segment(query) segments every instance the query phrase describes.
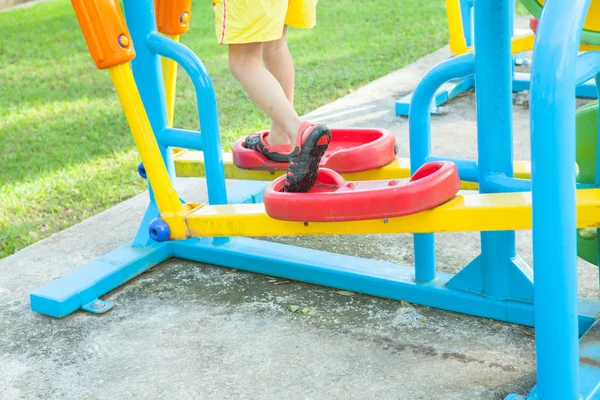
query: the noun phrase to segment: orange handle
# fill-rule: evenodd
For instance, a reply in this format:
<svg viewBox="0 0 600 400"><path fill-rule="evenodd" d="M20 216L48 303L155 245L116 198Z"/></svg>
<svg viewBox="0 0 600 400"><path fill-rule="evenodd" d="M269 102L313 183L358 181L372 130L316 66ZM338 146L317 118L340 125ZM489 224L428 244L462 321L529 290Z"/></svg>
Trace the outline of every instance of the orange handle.
<svg viewBox="0 0 600 400"><path fill-rule="evenodd" d="M72 4L90 53L98 69L104 69L129 62L135 57L135 53L130 35L117 0L71 0Z"/></svg>
<svg viewBox="0 0 600 400"><path fill-rule="evenodd" d="M167 35L181 35L186 33L189 28L189 23L191 15L191 6L192 0L154 0L157 28L160 33Z"/></svg>

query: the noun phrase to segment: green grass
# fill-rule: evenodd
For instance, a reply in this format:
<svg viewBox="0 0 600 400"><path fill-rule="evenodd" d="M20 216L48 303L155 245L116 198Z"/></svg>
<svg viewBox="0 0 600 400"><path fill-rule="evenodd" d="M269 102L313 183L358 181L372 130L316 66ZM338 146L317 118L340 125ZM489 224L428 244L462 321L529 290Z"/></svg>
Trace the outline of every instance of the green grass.
<svg viewBox="0 0 600 400"><path fill-rule="evenodd" d="M145 190L145 182L137 176L136 167L139 161L134 145L107 71L98 71L92 62L70 3L66 0L59 0L0 14L0 188L0 259L24 247L110 207ZM427 1L419 0L322 0L318 7L318 26L311 30L290 30L289 41L296 65L297 85L296 109L302 115L443 46L448 41L444 0ZM198 54L208 68L216 87L223 144L226 150L235 138L268 126L268 120L250 100L228 70L226 48L216 44L213 12L208 1L195 1L192 15L192 28L181 40ZM176 128L198 129L195 95L189 79L180 68L175 119Z"/></svg>

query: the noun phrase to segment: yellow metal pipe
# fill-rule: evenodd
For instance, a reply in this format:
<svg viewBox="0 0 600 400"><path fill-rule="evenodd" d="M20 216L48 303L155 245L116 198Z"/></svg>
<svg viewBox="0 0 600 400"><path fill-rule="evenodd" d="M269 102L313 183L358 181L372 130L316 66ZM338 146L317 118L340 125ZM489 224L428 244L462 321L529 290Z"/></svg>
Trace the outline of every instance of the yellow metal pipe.
<svg viewBox="0 0 600 400"><path fill-rule="evenodd" d="M452 54L456 56L464 54L473 50L472 47L467 47L466 42L460 6L460 0L446 0L446 6L449 31L449 46ZM512 54L519 54L533 49L534 39L534 35L527 35L527 36L515 38L512 41Z"/></svg>
<svg viewBox="0 0 600 400"><path fill-rule="evenodd" d="M531 192L519 193L487 194L472 194L460 195L443 205L428 211L404 217L363 221L322 223L312 222L307 223L276 220L269 217L266 213L263 204L238 204L198 207L184 217L191 237L236 236L256 237L263 236L301 236L324 235L387 234L476 231L530 230L532 226L531 207ZM577 228L600 227L600 189L577 190Z"/></svg>
<svg viewBox="0 0 600 400"><path fill-rule="evenodd" d="M122 64L109 68L109 71L139 152L156 199L157 205L161 213L177 213L181 211L182 207L177 193L173 187L163 160L135 82L129 64Z"/></svg>
<svg viewBox="0 0 600 400"><path fill-rule="evenodd" d="M583 51L598 51L600 50L600 46L584 44L582 43L580 46L580 50Z"/></svg>
<svg viewBox="0 0 600 400"><path fill-rule="evenodd" d="M381 168L356 173L342 174L343 178L349 181L386 180L405 178L410 177L410 160L407 158L398 158L391 163ZM205 177L204 163L202 152L196 151L182 151L174 156L175 162L176 174L180 177ZM226 151L223 155L225 173L226 179L252 180L259 180L270 181L284 174L286 171L279 171L273 172L253 170L246 170L238 168L233 164L232 154ZM529 162L521 161L514 161L515 178L529 179L531 170ZM462 182L461 188L473 190L478 188L477 183L469 182Z"/></svg>
<svg viewBox="0 0 600 400"><path fill-rule="evenodd" d="M532 50L534 45L535 38L535 34L532 34L521 37L512 39L512 54L514 55L527 52Z"/></svg>
<svg viewBox="0 0 600 400"><path fill-rule="evenodd" d="M468 50L464 33L460 4L460 0L446 0L446 7L449 32L449 44L451 52L455 55L465 54Z"/></svg>
<svg viewBox="0 0 600 400"><path fill-rule="evenodd" d="M176 84L178 63L168 58L162 57L161 59L166 99L166 103L168 119L168 126L173 127L175 104ZM164 35L167 37L179 43L179 35Z"/></svg>

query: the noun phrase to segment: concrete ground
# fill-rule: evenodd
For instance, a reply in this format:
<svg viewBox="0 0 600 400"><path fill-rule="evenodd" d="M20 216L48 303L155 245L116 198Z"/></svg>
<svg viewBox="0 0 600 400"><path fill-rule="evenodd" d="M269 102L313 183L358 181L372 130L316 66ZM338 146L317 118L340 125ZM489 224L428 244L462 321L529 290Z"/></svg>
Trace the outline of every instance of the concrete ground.
<svg viewBox="0 0 600 400"><path fill-rule="evenodd" d="M263 276L178 260L168 261L106 296L117 307L101 317L80 311L60 321L31 312L28 297L31 292L132 239L147 202L145 193L0 261L0 399L195 399L502 399L510 392L527 393L535 383L535 353L532 329L363 295L344 296L331 289L273 279ZM394 115L394 100L413 90L423 72L449 55L445 48L311 113L308 117L335 126L373 126L391 129L399 140L401 157L409 156L407 120ZM410 234L354 237L272 238L268 240L364 257L412 264L412 242ZM433 117L433 141L435 154L471 158L476 158L476 132L474 95L459 97L447 106L447 115ZM439 270L455 273L479 253L479 240L476 234L439 234L438 245ZM528 109L514 106L514 150L516 159L529 159ZM598 298L598 269L582 262L579 269L581 294ZM188 201L200 201L206 198L202 179L179 179L179 190ZM522 257L531 264L530 232L518 232L518 248ZM290 304L314 308L314 315L294 314L287 309Z"/></svg>

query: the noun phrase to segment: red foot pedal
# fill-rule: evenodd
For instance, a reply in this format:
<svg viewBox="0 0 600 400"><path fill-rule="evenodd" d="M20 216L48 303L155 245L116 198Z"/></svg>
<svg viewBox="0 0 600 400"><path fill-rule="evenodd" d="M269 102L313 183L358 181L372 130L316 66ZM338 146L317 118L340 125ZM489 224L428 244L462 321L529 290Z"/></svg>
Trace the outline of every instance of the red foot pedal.
<svg viewBox="0 0 600 400"><path fill-rule="evenodd" d="M281 192L285 176L280 177L272 182L264 191L264 202L267 214L272 218L282 220L308 222L324 222L370 220L397 217L416 213L436 207L452 199L460 189L460 180L456 166L450 162L430 162L419 168L410 179L350 182L346 182L339 174L329 169L320 169L315 186L308 193L293 193Z"/></svg>
<svg viewBox="0 0 600 400"><path fill-rule="evenodd" d="M392 162L395 158L397 152L395 138L390 131L382 129L350 128L331 128L332 135L328 150L322 158L320 167L331 169L339 173L351 173L365 171L382 167ZM240 139L234 143L232 150L234 165L239 168L253 170L286 171L289 164L271 161L257 151L243 147L244 139Z"/></svg>

